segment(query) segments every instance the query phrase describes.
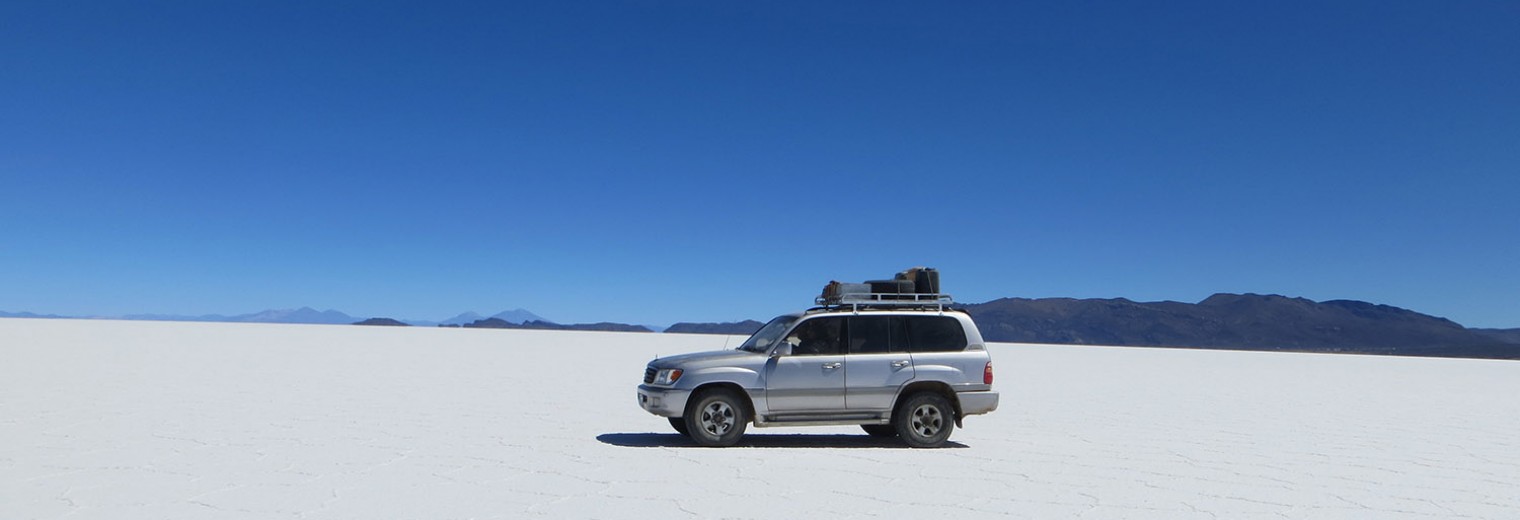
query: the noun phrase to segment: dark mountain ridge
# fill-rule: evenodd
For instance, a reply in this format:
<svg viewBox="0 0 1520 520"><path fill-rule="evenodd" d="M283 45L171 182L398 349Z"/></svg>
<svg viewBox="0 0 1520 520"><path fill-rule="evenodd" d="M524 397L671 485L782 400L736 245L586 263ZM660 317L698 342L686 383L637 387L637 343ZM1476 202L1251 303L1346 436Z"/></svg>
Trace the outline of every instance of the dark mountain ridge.
<svg viewBox="0 0 1520 520"><path fill-rule="evenodd" d="M378 326L411 326L408 324L395 319L380 317L376 317L353 323L355 325Z"/></svg>
<svg viewBox="0 0 1520 520"><path fill-rule="evenodd" d="M466 328L526 329L553 330L607 331L626 332L652 332L648 327L618 323L604 322L585 324L560 324L539 320L534 320L521 323L514 323L499 318L491 317L460 326Z"/></svg>
<svg viewBox="0 0 1520 520"><path fill-rule="evenodd" d="M752 334L764 326L764 323L753 320L746 320L739 322L705 323L681 322L670 326L663 332L672 333L721 334L732 335L747 335Z"/></svg>
<svg viewBox="0 0 1520 520"><path fill-rule="evenodd" d="M1475 332L1499 341L1512 344L1520 344L1520 328L1514 329L1468 329Z"/></svg>
<svg viewBox="0 0 1520 520"><path fill-rule="evenodd" d="M1277 295L1239 294L1216 294L1196 304L1176 302L1136 302L1126 299L1006 298L984 303L959 306L972 315L987 341L1132 346L1148 346L1359 353L1406 355L1520 359L1520 344L1507 343L1491 335L1465 328L1452 321L1396 307L1349 300L1314 301Z"/></svg>

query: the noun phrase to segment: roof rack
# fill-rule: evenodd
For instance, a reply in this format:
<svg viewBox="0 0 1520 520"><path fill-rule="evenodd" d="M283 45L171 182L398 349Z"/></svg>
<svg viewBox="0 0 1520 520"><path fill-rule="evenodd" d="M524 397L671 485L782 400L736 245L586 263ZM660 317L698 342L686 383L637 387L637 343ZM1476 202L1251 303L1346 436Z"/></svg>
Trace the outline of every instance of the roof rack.
<svg viewBox="0 0 1520 520"><path fill-rule="evenodd" d="M821 296L815 298L815 304L828 309L836 309L849 308L853 310L858 310L864 308L930 308L943 311L945 307L954 303L950 294L910 293L847 293L833 298L828 298Z"/></svg>

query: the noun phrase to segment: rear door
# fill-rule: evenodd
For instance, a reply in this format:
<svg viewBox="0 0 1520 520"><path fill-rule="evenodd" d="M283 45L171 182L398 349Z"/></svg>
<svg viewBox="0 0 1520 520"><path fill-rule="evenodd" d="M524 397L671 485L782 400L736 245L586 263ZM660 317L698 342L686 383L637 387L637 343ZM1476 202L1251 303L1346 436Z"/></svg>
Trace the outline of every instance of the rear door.
<svg viewBox="0 0 1520 520"><path fill-rule="evenodd" d="M846 358L846 407L852 411L886 411L891 409L898 388L914 378L914 368L908 351L905 324L902 317L879 315L859 315L848 318L848 342Z"/></svg>
<svg viewBox="0 0 1520 520"><path fill-rule="evenodd" d="M906 316L908 344L918 379L945 382L958 391L969 385L981 385L987 357L984 351L967 351L968 337L960 321L949 315Z"/></svg>
<svg viewBox="0 0 1520 520"><path fill-rule="evenodd" d="M845 385L846 375L844 349L846 318L841 316L826 316L806 320L798 324L783 340L793 344L792 354L778 357L768 364L766 383L766 404L773 414L820 412L837 412L845 408Z"/></svg>

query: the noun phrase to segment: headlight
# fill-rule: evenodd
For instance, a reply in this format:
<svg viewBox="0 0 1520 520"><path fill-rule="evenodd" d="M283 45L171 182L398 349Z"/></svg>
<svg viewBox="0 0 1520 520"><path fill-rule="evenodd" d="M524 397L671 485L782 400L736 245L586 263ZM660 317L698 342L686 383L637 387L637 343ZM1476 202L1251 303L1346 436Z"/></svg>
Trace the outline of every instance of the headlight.
<svg viewBox="0 0 1520 520"><path fill-rule="evenodd" d="M662 385L672 385L679 380L683 372L681 369L660 369L657 374L653 384Z"/></svg>

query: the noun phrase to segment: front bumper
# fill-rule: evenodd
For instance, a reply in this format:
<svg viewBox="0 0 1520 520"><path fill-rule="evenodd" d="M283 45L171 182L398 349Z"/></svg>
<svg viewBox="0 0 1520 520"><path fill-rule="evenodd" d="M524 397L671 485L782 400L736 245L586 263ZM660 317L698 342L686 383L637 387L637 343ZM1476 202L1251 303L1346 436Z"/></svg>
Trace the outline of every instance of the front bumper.
<svg viewBox="0 0 1520 520"><path fill-rule="evenodd" d="M992 391L971 391L957 393L957 397L960 402L962 415L973 415L984 414L996 410L999 402L999 396L998 392Z"/></svg>
<svg viewBox="0 0 1520 520"><path fill-rule="evenodd" d="M643 384L638 387L637 397L641 407L652 414L668 417L678 417L682 416L691 391L687 390Z"/></svg>

